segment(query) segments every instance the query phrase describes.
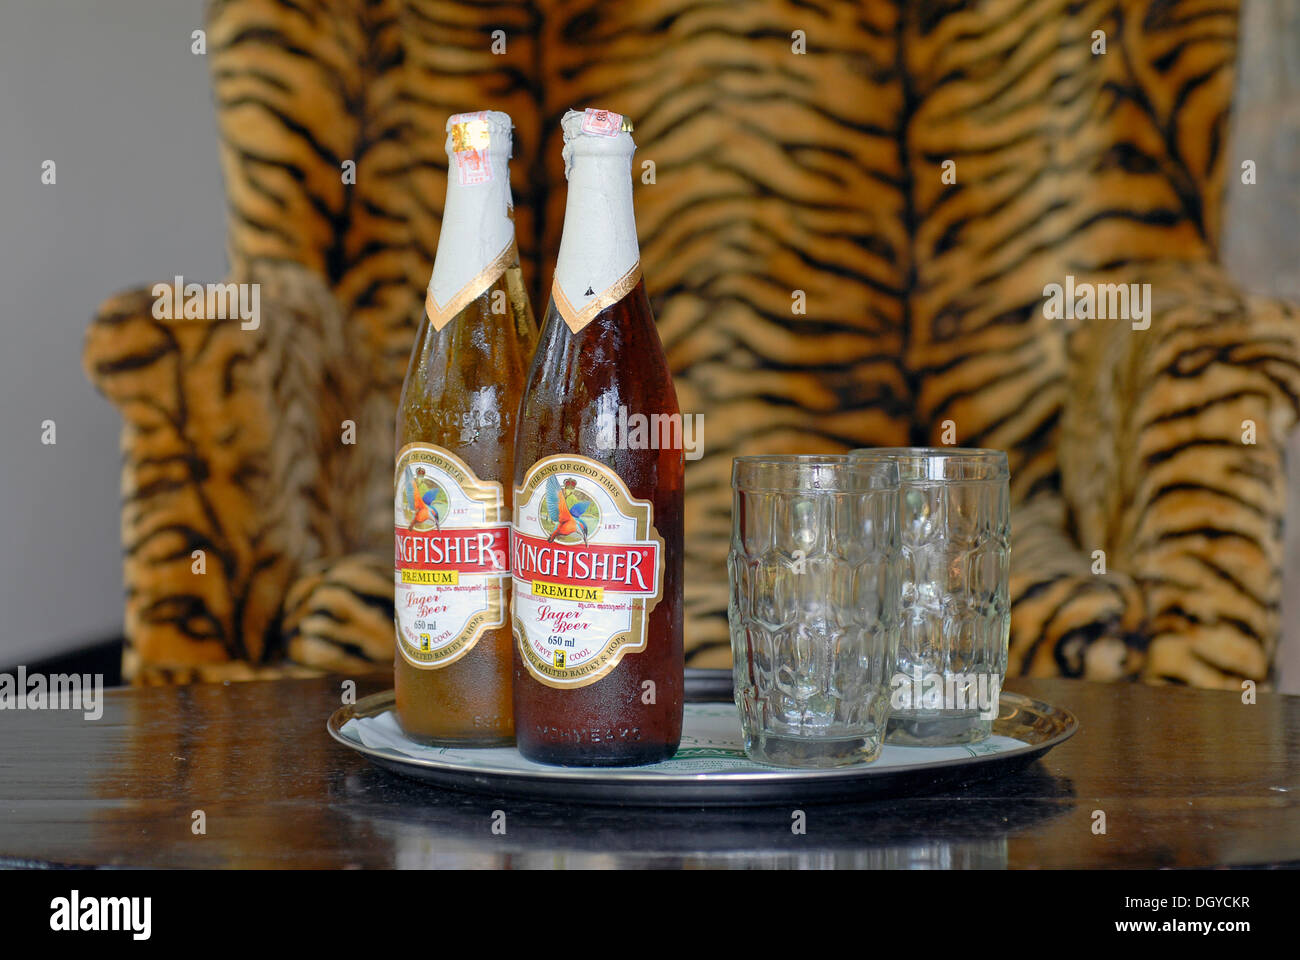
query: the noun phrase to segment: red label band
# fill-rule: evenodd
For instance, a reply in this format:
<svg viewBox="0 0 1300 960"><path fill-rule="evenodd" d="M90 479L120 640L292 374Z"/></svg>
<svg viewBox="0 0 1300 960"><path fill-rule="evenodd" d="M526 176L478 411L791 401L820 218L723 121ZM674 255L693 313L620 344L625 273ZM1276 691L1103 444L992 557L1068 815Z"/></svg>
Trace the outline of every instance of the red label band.
<svg viewBox="0 0 1300 960"><path fill-rule="evenodd" d="M514 530L511 540L512 568L516 576L524 580L543 578L547 581L563 585L598 587L611 592L654 596L658 591L659 547L657 543L567 545L549 541Z"/></svg>
<svg viewBox="0 0 1300 960"><path fill-rule="evenodd" d="M399 527L395 527L395 564L398 569L422 570L427 569L452 570L469 574L509 574L510 538L509 526L449 529L445 531L413 531Z"/></svg>

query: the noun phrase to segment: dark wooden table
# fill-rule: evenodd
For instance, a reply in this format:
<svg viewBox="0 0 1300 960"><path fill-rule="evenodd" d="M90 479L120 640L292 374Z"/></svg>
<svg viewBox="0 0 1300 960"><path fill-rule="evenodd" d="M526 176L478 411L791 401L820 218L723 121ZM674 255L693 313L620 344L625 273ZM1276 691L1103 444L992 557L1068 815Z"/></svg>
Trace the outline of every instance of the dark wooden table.
<svg viewBox="0 0 1300 960"><path fill-rule="evenodd" d="M791 808L658 810L523 802L442 791L380 771L327 736L324 719L340 704L340 679L106 691L103 718L87 722L79 711L0 711L0 865L76 865L187 867L554 867L561 866L1138 867L1300 864L1300 698L1265 694L1249 706L1235 693L1052 680L1009 680L1008 688L1067 707L1082 721L1079 734L1018 774L944 793L871 802L806 806L807 833L791 833ZM359 680L358 697L390 686L390 676ZM492 833L494 810L506 811L506 834ZM1095 811L1104 811L1106 832L1094 834ZM206 833L194 832L200 810Z"/></svg>

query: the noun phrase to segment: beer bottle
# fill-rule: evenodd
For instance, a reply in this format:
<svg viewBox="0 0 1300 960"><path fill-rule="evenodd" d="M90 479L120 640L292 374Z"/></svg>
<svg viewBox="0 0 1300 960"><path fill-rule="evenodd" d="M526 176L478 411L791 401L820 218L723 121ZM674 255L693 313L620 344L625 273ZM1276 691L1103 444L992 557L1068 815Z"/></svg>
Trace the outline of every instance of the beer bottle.
<svg viewBox="0 0 1300 960"><path fill-rule="evenodd" d="M453 116L447 124L449 168L445 210L423 318L413 349L397 414L395 489L395 678L397 718L405 733L419 742L442 745L505 745L513 742L511 690L512 657L509 618L509 533L514 430L523 384L536 339L535 322L523 282L515 239L508 162L511 152L511 120L505 113L487 111Z"/></svg>
<svg viewBox="0 0 1300 960"><path fill-rule="evenodd" d="M548 308L521 406L515 450L514 528L512 534L515 731L519 750L526 758L550 764L608 766L648 763L671 757L680 741L683 713L683 637L682 570L684 458L676 396L642 280L631 187L632 127L619 113L570 110L562 120L568 195L561 243ZM667 427L667 442L648 426Z"/></svg>

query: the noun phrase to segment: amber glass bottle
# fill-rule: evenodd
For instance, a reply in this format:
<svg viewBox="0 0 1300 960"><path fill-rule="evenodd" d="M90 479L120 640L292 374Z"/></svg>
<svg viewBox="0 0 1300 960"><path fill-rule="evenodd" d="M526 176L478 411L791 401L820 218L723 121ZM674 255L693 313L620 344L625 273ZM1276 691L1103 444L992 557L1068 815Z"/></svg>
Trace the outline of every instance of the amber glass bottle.
<svg viewBox="0 0 1300 960"><path fill-rule="evenodd" d="M396 701L398 721L407 735L420 742L443 745L505 745L513 742L511 634L509 624L509 530L515 422L526 373L536 341L536 327L522 277L515 242L508 169L512 122L501 112L454 115L448 123L449 170L446 207L423 320L417 335L397 414L395 484Z"/></svg>
<svg viewBox="0 0 1300 960"><path fill-rule="evenodd" d="M672 756L680 740L683 714L683 640L682 567L684 463L678 403L641 276L632 201L630 124L617 113L571 110L563 119L568 196L563 233L548 310L523 399L516 440L513 540L515 661L514 692L516 741L525 758L563 765L626 765L652 762Z"/></svg>

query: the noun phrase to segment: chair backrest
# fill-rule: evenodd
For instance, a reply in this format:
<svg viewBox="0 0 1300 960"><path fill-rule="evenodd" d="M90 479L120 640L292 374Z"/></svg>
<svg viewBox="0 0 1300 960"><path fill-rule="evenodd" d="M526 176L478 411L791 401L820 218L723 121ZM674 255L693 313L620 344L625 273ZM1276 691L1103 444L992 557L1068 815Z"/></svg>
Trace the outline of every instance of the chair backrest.
<svg viewBox="0 0 1300 960"><path fill-rule="evenodd" d="M950 442L1007 449L1016 500L1059 483L1056 449L1067 365L1069 325L1043 315L1043 287L1072 275L1115 274L1154 259L1211 259L1217 245L1236 39L1236 4L1141 0L1088 5L1055 0L969 4L884 0L807 10L783 4L599 3L446 4L420 0L310 4L233 0L213 7L210 29L233 257L288 257L318 270L335 291L382 402L395 404L433 255L445 185L444 122L453 112L488 107L509 111L516 125L513 171L518 241L541 317L565 208L558 118L570 107L600 106L625 112L636 122L635 194L646 279L685 413L704 413L704 458L687 465L688 635L692 649L727 656L723 565L729 521L731 457L741 453L835 451L862 445Z"/></svg>

